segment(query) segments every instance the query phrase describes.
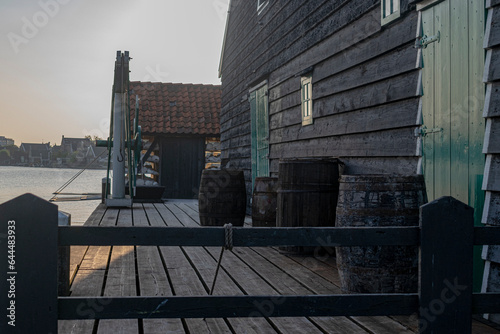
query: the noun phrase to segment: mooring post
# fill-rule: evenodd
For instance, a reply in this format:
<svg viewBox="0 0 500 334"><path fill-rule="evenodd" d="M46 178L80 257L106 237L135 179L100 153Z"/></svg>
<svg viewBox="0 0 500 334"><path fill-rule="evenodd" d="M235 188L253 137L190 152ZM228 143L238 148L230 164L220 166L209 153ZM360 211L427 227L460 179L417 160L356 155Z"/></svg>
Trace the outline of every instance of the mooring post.
<svg viewBox="0 0 500 334"><path fill-rule="evenodd" d="M0 333L57 333L58 306L58 278L57 274L58 252L58 211L57 206L31 194L26 194L0 205L0 317L4 320L0 321Z"/></svg>
<svg viewBox="0 0 500 334"><path fill-rule="evenodd" d="M419 288L420 305L419 310L419 333L471 333L473 266L473 241L474 233L473 208L451 197L442 197L425 205L420 208L421 245L420 249Z"/></svg>

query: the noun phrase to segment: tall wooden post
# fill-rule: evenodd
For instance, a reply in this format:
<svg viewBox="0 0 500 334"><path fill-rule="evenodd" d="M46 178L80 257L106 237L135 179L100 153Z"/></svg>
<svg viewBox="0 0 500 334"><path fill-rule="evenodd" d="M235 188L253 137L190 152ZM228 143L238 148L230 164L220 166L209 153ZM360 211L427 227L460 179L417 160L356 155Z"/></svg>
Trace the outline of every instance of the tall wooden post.
<svg viewBox="0 0 500 334"><path fill-rule="evenodd" d="M26 194L0 205L0 318L0 333L57 333L58 279L57 275L58 251L58 213L57 206L31 194Z"/></svg>
<svg viewBox="0 0 500 334"><path fill-rule="evenodd" d="M128 101L129 62L129 52L121 53L121 51L117 51L117 55L115 63L115 72L113 90L114 97L113 116L113 136L112 159L112 164L113 172L111 198L107 198L106 203L107 207L132 207L132 201L131 196L125 196L125 165L127 154L126 145L130 145L126 140L127 137L126 132L131 130L126 128L125 123ZM129 174L133 172L129 170Z"/></svg>
<svg viewBox="0 0 500 334"><path fill-rule="evenodd" d="M420 292L419 325L420 333L455 333L457 329L462 333L471 333L471 325L473 269L473 247L474 227L473 208L451 197L442 197L425 205L420 208L421 243L420 254Z"/></svg>

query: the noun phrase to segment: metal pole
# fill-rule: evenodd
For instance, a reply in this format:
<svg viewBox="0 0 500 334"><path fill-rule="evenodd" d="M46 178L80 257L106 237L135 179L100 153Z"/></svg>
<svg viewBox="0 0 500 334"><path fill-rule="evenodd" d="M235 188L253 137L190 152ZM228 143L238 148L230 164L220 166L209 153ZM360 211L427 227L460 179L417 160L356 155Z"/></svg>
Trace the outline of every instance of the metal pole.
<svg viewBox="0 0 500 334"><path fill-rule="evenodd" d="M115 93L114 105L113 144L113 166L112 193L112 199L121 199L125 198L125 156L123 138L124 124L123 126L122 95L124 94Z"/></svg>

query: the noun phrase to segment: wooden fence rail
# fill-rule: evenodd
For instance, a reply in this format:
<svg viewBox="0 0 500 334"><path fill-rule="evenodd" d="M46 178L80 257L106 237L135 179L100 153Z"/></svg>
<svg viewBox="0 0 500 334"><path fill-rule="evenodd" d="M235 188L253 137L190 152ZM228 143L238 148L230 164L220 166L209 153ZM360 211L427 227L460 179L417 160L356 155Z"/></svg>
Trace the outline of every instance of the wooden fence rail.
<svg viewBox="0 0 500 334"><path fill-rule="evenodd" d="M483 228L473 226L473 209L450 197L444 197L420 207L420 227L354 228L233 228L233 245L240 247L299 245L312 246L420 245L420 259L419 292L414 294L372 294L293 296L253 296L141 297L97 297L81 298L57 296L57 252L59 246L80 245L213 246L225 246L224 228L124 227L57 227L57 206L27 193L0 206L0 254L2 263L0 277L0 291L6 291L0 298L0 309L6 310L7 322L0 325L1 333L26 333L30 332L57 333L57 319L191 318L318 316L409 315L418 312L420 333L466 333L471 331L471 314L476 313L500 313L500 293L472 294L472 257L474 245L489 244L500 244L500 228L491 227ZM89 305L100 305L91 312L82 312Z"/></svg>

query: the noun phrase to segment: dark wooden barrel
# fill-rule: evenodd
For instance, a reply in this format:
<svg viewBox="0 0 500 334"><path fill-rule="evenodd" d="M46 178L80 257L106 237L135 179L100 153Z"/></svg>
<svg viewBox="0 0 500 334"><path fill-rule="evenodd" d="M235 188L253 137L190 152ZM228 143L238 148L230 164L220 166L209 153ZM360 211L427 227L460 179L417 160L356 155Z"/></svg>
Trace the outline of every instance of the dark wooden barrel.
<svg viewBox="0 0 500 334"><path fill-rule="evenodd" d="M200 222L202 226L222 226L227 223L231 223L234 226L243 226L246 212L246 195L244 173L240 170L222 169L224 170L208 170L204 169L202 173L198 201L199 199L199 210Z"/></svg>
<svg viewBox="0 0 500 334"><path fill-rule="evenodd" d="M255 184L252 199L252 223L254 227L276 227L277 192L278 178L272 177L257 177L255 180Z"/></svg>
<svg viewBox="0 0 500 334"><path fill-rule="evenodd" d="M339 195L336 217L336 227L348 227L419 226L419 207L427 202L424 179L422 175L403 176L399 175L344 175L340 178ZM340 276L342 290L346 293L410 293L417 292L418 284L418 246L371 246L367 247L336 247L337 263Z"/></svg>
<svg viewBox="0 0 500 334"><path fill-rule="evenodd" d="M335 226L336 205L338 196L339 162L337 159L292 159L279 161L279 176L277 202L277 227L331 227ZM314 252L315 247L292 246L280 247L280 252L299 254L310 254Z"/></svg>

